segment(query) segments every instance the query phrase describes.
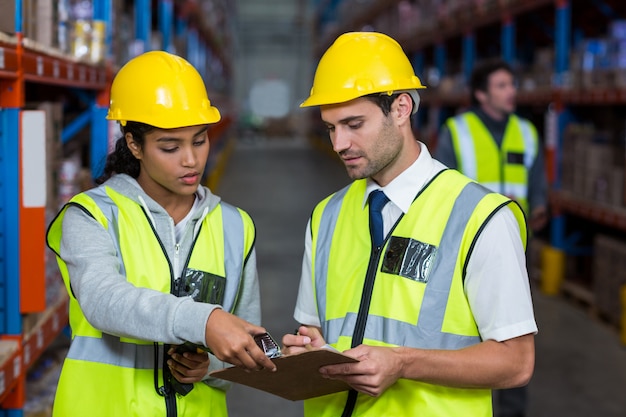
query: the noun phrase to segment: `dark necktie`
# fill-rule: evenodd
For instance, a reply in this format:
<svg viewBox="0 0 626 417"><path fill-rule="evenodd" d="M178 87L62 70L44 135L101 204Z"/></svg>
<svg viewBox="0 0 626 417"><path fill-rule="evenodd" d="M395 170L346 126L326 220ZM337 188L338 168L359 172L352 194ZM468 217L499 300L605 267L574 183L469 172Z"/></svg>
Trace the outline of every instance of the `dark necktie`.
<svg viewBox="0 0 626 417"><path fill-rule="evenodd" d="M382 210L389 200L382 190L375 190L369 194L369 208L371 229L371 233L375 247L379 247L382 243L384 239L383 230Z"/></svg>

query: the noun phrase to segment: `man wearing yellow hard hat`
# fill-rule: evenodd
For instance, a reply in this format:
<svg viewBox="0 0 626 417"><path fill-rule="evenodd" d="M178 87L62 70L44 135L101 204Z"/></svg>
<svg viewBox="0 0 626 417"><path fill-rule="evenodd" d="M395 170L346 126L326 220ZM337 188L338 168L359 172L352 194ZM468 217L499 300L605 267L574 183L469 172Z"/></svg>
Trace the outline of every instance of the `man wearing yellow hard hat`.
<svg viewBox="0 0 626 417"><path fill-rule="evenodd" d="M225 384L207 376L209 370L225 366L222 360L251 370L276 368L254 341L253 336L266 332L258 323L260 315L259 287L256 267L254 223L246 212L223 201L200 183L209 153L208 126L220 120L220 112L210 103L201 75L183 58L161 51L151 51L132 59L119 70L112 83L108 119L119 121L122 135L107 160L100 186L74 196L51 224L47 237L48 245L55 252L70 299L71 346L64 362L55 398L53 414L59 417L84 416L104 417L121 416L227 416Z"/></svg>
<svg viewBox="0 0 626 417"><path fill-rule="evenodd" d="M323 376L348 382L352 390L304 401L305 416L426 416L492 416L491 389L527 385L534 370L534 336L537 332L524 257L527 234L524 216L519 205L502 195L490 191L432 158L427 147L414 136L410 121L419 104L419 89L424 88L398 42L382 33L344 33L329 48L319 61L310 95L301 106L318 106L333 146L354 181L317 204L307 224L302 275L294 316L300 324L297 335L286 335L282 338L288 354L327 344L359 360L355 363L320 367Z"/></svg>

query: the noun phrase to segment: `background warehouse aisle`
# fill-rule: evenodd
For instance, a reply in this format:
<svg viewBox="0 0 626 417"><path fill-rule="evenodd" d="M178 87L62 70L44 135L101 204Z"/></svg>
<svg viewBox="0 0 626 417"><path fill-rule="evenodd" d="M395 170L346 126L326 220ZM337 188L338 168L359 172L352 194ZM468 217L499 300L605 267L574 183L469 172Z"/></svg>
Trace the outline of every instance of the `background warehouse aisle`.
<svg viewBox="0 0 626 417"><path fill-rule="evenodd" d="M306 221L315 203L349 182L343 165L334 157L303 140L259 137L253 142L238 142L228 161L216 192L226 201L239 206L251 214L257 227L257 252L262 300L263 324L277 340L285 333L293 331L297 324L292 318L299 279ZM529 417L552 417L557 416L580 417L624 417L626 413L626 348L621 345L616 331L591 316L579 306L560 297L548 297L535 290L534 300L539 331L536 340L536 366L535 375L529 386L530 404ZM302 417L302 403L290 401L236 384L228 395L231 417Z"/></svg>
<svg viewBox="0 0 626 417"><path fill-rule="evenodd" d="M257 228L257 239L256 246L261 292L263 326L279 341L283 334L293 332L297 325L292 316L298 287L303 250L304 237L307 220L315 203L348 182L348 178L340 163L317 150L311 149L305 140L289 140L282 138L267 141L258 137L254 142L238 144L227 165L219 184L217 192L223 199L244 209L252 216ZM302 402L293 402L239 385L229 392L229 406L231 417L244 416L302 416Z"/></svg>

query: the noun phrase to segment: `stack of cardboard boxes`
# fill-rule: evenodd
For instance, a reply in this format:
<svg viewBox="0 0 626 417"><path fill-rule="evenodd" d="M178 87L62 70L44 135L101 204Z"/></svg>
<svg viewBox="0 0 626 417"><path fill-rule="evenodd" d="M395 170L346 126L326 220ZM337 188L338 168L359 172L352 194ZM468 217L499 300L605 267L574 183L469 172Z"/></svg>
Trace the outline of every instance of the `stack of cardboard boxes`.
<svg viewBox="0 0 626 417"><path fill-rule="evenodd" d="M621 326L621 320L623 312L620 297L620 291L626 284L626 243L622 240L601 234L597 234L594 239L593 278L592 290L594 297L594 305L597 310L607 321L616 326Z"/></svg>
<svg viewBox="0 0 626 417"><path fill-rule="evenodd" d="M612 131L600 130L591 124L577 123L571 123L566 128L563 138L562 155L561 188L578 197L616 207L624 207L624 151L616 141Z"/></svg>

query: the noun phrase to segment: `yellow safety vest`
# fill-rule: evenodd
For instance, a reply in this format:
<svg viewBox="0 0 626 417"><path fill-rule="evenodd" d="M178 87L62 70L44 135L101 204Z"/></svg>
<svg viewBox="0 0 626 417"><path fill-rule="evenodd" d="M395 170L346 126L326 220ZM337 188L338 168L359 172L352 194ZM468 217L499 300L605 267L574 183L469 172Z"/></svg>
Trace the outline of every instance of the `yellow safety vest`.
<svg viewBox="0 0 626 417"><path fill-rule="evenodd" d="M463 281L466 267L476 240L485 223L499 209L509 205L519 222L522 239L526 244L525 218L519 205L501 195L490 191L453 170L446 170L433 179L416 197L408 212L399 219L380 250L373 249L368 226L368 209L361 207L367 185L365 180L358 180L320 203L312 214L312 266L316 303L323 333L327 342L341 351L359 344L359 333L363 344L377 346L401 346L424 349L461 349L481 342L475 321L464 291ZM403 416L437 417L446 416L492 416L491 391L487 389L458 389L404 379L400 379L377 398L359 394L352 415L360 417ZM305 401L305 416L340 416L349 393L343 392Z"/></svg>
<svg viewBox="0 0 626 417"><path fill-rule="evenodd" d="M204 383L196 383L187 396L180 396L171 390L163 375L163 344L115 336L101 332L88 322L72 293L67 268L63 260L59 257L63 217L68 206L77 206L86 211L100 223L109 234L117 248L122 270L129 282L138 287L149 288L170 294L175 277L170 262L140 205L109 187L102 186L75 196L61 211L50 227L47 235L48 245L57 255L57 259L70 300L69 309L72 343L62 369L54 404L54 417L85 416L168 416L227 416L225 392ZM255 237L254 223L246 213L237 208L222 202L204 218L184 271L203 271L225 279L219 304L227 311L232 311L237 303L244 263L252 248Z"/></svg>
<svg viewBox="0 0 626 417"><path fill-rule="evenodd" d="M491 190L498 192L515 200L521 205L525 213L529 214L528 199L528 175L539 150L538 137L535 127L529 121L510 114L500 149L491 134L477 115L472 112L467 112L447 120L447 125L450 131L459 171L465 175L475 180Z"/></svg>

